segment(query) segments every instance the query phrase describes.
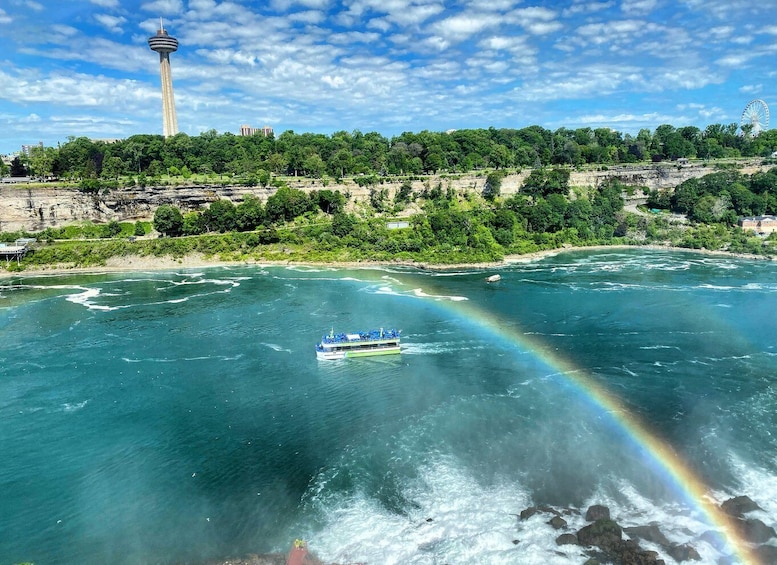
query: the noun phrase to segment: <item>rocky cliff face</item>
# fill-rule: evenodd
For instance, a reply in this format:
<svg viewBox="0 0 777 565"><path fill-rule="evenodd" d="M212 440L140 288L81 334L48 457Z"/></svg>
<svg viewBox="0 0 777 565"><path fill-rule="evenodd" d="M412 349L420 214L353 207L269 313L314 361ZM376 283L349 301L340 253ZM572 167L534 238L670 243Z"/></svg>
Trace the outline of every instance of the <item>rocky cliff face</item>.
<svg viewBox="0 0 777 565"><path fill-rule="evenodd" d="M257 187L219 186L151 187L113 190L109 194L89 195L72 188L55 187L31 188L18 185L0 185L0 231L39 231L48 227L60 227L77 221L107 222L112 220L123 221L147 220L152 218L157 207L163 204L175 205L184 212L206 208L214 199L225 198L239 204L247 193L265 201L275 190ZM596 186L608 179L617 178L625 184L655 189L671 189L687 179L699 177L716 171L712 166L692 165L657 164L642 166L618 166L599 171L573 171L570 178L570 186ZM433 176L412 182L414 190L421 191L427 181L432 188L440 183L446 188L481 191L485 184L485 175L479 176L473 174L454 179L443 176ZM369 198L370 189L360 187L350 180L341 184L329 183L326 187L318 180L301 179L287 183L292 187L308 192L321 189L338 190L358 201ZM527 170L503 178L501 192L505 195L515 194L531 171ZM388 190L389 198L400 188L402 182L386 182L376 188ZM748 175L763 168L754 164L738 169Z"/></svg>

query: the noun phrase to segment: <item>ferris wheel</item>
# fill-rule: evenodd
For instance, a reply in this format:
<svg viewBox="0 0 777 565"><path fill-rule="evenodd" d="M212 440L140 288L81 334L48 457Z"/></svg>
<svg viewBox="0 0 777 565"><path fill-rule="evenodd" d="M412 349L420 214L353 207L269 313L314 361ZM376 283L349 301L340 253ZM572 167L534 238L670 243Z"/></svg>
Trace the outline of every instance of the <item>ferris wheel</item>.
<svg viewBox="0 0 777 565"><path fill-rule="evenodd" d="M767 105L762 99L754 99L746 105L741 117L740 124L740 128L747 126L751 126L750 135L754 137L769 127L769 110Z"/></svg>

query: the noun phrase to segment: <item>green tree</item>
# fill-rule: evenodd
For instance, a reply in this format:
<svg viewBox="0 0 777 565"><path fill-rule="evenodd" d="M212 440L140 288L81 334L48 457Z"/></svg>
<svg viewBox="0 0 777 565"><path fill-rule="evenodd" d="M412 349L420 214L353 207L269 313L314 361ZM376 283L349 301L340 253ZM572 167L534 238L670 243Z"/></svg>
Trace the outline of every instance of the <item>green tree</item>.
<svg viewBox="0 0 777 565"><path fill-rule="evenodd" d="M172 205L162 205L157 208L154 215L153 222L154 229L160 233L166 236L176 237L182 235L183 225L183 218L179 209Z"/></svg>
<svg viewBox="0 0 777 565"><path fill-rule="evenodd" d="M182 231L183 235L198 235L206 233L207 229L204 218L202 213L197 211L192 211L183 215L183 222Z"/></svg>
<svg viewBox="0 0 777 565"><path fill-rule="evenodd" d="M27 171L24 165L18 156L12 160L10 167L10 177L22 177L27 176Z"/></svg>
<svg viewBox="0 0 777 565"><path fill-rule="evenodd" d="M237 229L237 214L235 205L230 200L224 199L218 199L210 204L210 205L203 213L205 223L209 230L223 233L233 231Z"/></svg>
<svg viewBox="0 0 777 565"><path fill-rule="evenodd" d="M119 222L112 219L109 223L103 226L101 237L106 238L112 238L117 236L122 232L122 228Z"/></svg>
<svg viewBox="0 0 777 565"><path fill-rule="evenodd" d="M504 175L502 171L493 171L487 175L485 184L481 195L487 200L492 202L500 195L502 180Z"/></svg>
<svg viewBox="0 0 777 565"><path fill-rule="evenodd" d="M50 147L33 146L30 151L30 156L29 160L30 168L30 174L40 177L47 177L52 175L55 161L57 157L57 153L55 149Z"/></svg>
<svg viewBox="0 0 777 565"><path fill-rule="evenodd" d="M264 223L266 216L264 208L260 200L256 197L252 195L246 195L241 203L236 206L236 220L238 229L242 231L252 231Z"/></svg>
<svg viewBox="0 0 777 565"><path fill-rule="evenodd" d="M345 206L345 196L338 191L333 191L326 189L318 192L317 201L319 208L324 212L328 214L334 214L340 212L342 212Z"/></svg>
<svg viewBox="0 0 777 565"><path fill-rule="evenodd" d="M266 210L267 218L274 223L281 220L290 221L310 210L314 210L317 204L311 205L308 195L302 191L297 189L292 189L284 185L268 198L266 205Z"/></svg>
<svg viewBox="0 0 777 565"><path fill-rule="evenodd" d="M145 229L143 223L139 221L136 221L134 227L134 235L140 237L145 236Z"/></svg>

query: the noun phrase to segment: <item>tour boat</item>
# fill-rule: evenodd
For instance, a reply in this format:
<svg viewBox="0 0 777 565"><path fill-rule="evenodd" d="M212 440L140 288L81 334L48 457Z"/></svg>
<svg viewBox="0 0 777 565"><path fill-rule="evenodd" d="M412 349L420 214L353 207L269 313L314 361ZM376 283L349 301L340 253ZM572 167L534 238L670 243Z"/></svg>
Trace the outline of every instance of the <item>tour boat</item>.
<svg viewBox="0 0 777 565"><path fill-rule="evenodd" d="M400 331L392 329L388 330L381 328L377 330L372 330L368 332L352 333L336 333L332 331L327 335L323 336L321 342L316 345L316 354L318 359L331 360L355 357L395 354L400 354Z"/></svg>

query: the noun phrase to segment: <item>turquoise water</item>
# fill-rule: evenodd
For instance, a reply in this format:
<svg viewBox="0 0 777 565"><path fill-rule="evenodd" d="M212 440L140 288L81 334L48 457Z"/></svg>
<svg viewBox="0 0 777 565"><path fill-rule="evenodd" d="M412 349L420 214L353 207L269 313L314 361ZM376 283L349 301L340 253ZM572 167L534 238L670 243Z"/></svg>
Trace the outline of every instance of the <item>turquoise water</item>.
<svg viewBox="0 0 777 565"><path fill-rule="evenodd" d="M496 271L467 270L439 273L402 269L333 269L248 266L167 272L18 277L0 282L0 499L0 563L182 563L286 549L299 536L325 561L384 563L578 563L577 552L554 544L557 533L540 521L519 524L514 516L527 506L542 503L579 507L604 502L623 526L659 521L671 541L692 543L708 563L720 558L720 551L699 538L711 525L650 465L628 437L537 353L506 337L513 331L560 355L618 397L674 448L707 484L710 498L720 500L746 493L766 510L760 518L772 525L777 514L777 320L777 264L685 253L634 250L570 253L500 269L502 281L489 285L483 279ZM403 355L329 362L316 361L314 345L323 333L382 327L403 329Z"/></svg>

